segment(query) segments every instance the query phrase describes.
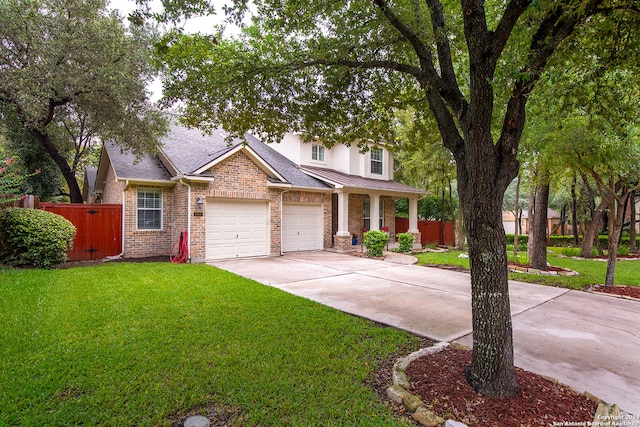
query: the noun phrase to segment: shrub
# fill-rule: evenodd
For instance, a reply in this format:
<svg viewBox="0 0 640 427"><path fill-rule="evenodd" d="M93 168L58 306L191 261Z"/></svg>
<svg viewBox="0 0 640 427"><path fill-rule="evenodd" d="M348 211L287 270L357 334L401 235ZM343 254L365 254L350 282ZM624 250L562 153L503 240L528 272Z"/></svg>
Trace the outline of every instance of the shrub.
<svg viewBox="0 0 640 427"><path fill-rule="evenodd" d="M412 234L408 233L400 233L396 236L398 237L399 248L399 252L410 252L412 249L414 240L414 236Z"/></svg>
<svg viewBox="0 0 640 427"><path fill-rule="evenodd" d="M3 261L11 265L26 265L30 264L40 267L48 268L54 265L64 262L67 258L65 252L72 248L76 230L71 222L59 215L40 210L19 208L10 208L0 212L0 246L2 250L0 256Z"/></svg>
<svg viewBox="0 0 640 427"><path fill-rule="evenodd" d="M528 257L526 253L517 253L519 254L515 255L512 253L508 253L507 256L508 262L511 262L524 265L530 264L529 263Z"/></svg>
<svg viewBox="0 0 640 427"><path fill-rule="evenodd" d="M625 244L626 245L619 245L617 249L617 255L627 256L630 252L630 248L629 246Z"/></svg>
<svg viewBox="0 0 640 427"><path fill-rule="evenodd" d="M376 230L372 230L365 233L363 237L363 244L367 249L366 256L378 257L382 256L383 249L387 242L389 237L387 233L380 231Z"/></svg>
<svg viewBox="0 0 640 427"><path fill-rule="evenodd" d="M562 247L561 252L562 255L569 257L577 257L581 256L582 250L581 252L581 248L566 247Z"/></svg>

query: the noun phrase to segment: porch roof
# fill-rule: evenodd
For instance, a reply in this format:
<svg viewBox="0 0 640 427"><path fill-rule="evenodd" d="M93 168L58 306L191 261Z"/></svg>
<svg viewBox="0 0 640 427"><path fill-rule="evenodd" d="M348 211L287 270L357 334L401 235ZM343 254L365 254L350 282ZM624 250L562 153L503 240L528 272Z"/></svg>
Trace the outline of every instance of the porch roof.
<svg viewBox="0 0 640 427"><path fill-rule="evenodd" d="M388 193L395 196L411 196L426 195L426 191L398 182L387 180L380 180L371 178L367 178L355 175L351 175L331 169L309 166L301 166L300 169L308 174L324 181L335 188L358 189L356 190L374 191L384 193Z"/></svg>

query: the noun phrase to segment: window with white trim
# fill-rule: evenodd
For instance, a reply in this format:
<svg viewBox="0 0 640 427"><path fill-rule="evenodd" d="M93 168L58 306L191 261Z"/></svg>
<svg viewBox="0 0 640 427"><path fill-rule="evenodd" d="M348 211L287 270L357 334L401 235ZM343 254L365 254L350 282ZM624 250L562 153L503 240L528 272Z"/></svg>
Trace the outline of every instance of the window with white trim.
<svg viewBox="0 0 640 427"><path fill-rule="evenodd" d="M312 159L313 161L324 162L325 160L324 145L314 144L312 146Z"/></svg>
<svg viewBox="0 0 640 427"><path fill-rule="evenodd" d="M154 189L138 189L137 196L137 230L162 230L162 190Z"/></svg>
<svg viewBox="0 0 640 427"><path fill-rule="evenodd" d="M371 174L375 174L382 175L383 173L383 152L381 148L373 146L375 147L371 147L370 153L371 157Z"/></svg>
<svg viewBox="0 0 640 427"><path fill-rule="evenodd" d="M363 227L367 230L371 230L370 223L370 199L365 199L364 202L363 223ZM381 198L379 201L379 229L381 230L384 225L384 202Z"/></svg>

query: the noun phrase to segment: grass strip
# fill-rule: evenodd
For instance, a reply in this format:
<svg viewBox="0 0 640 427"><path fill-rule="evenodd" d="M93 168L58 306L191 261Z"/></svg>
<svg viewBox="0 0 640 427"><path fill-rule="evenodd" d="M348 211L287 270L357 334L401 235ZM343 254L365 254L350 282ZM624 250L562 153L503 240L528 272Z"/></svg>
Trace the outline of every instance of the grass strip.
<svg viewBox="0 0 640 427"><path fill-rule="evenodd" d="M579 276L557 276L537 275L521 273L510 273L509 278L513 280L581 290L591 286L604 283L605 279L607 263L606 262L589 259L582 260L558 256L558 252L550 251L547 256L548 263L553 266L571 269L578 272ZM452 250L447 252L427 252L416 255L421 265L433 265L437 264L458 266L469 270L469 259L459 257L467 252ZM615 285L640 286L640 261L635 260L616 262Z"/></svg>
<svg viewBox="0 0 640 427"><path fill-rule="evenodd" d="M418 340L404 332L380 326L206 265L110 263L106 265L59 270L0 270L0 385L0 425L169 425L169 416L212 403L239 409L242 426L290 425L389 426L403 425L364 382L388 355L416 348Z"/></svg>

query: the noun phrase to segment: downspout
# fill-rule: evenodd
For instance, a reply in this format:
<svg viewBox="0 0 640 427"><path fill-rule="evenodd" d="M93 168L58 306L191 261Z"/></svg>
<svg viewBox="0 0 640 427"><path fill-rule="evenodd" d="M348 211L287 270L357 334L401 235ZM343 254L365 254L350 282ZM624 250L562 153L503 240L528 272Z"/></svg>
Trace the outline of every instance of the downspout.
<svg viewBox="0 0 640 427"><path fill-rule="evenodd" d="M286 189L287 190L281 192L281 206L280 204L281 209L280 230L280 256L283 256L284 254L282 249L283 245L283 209L284 211L283 202L283 194L287 192L291 191L291 187L290 187Z"/></svg>
<svg viewBox="0 0 640 427"><path fill-rule="evenodd" d="M188 205L187 228L188 235L187 244L187 248L189 256L188 261L190 264L191 262L191 240L192 236L191 229L191 186L185 181L181 180L181 182L187 186L188 192Z"/></svg>

